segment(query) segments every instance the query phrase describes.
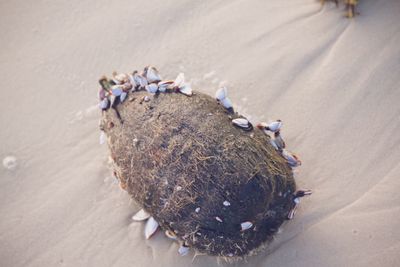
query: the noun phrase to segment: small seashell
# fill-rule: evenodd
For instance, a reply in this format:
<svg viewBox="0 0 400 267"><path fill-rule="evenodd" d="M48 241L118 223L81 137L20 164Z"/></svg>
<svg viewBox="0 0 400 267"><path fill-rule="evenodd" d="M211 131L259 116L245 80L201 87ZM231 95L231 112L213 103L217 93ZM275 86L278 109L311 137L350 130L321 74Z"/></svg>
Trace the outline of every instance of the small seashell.
<svg viewBox="0 0 400 267"><path fill-rule="evenodd" d="M216 219L216 220L222 223L224 221L219 217L218 216L214 218Z"/></svg>
<svg viewBox="0 0 400 267"><path fill-rule="evenodd" d="M183 245L179 247L178 252L181 256L186 256L189 252L190 249L188 249L190 248Z"/></svg>
<svg viewBox="0 0 400 267"><path fill-rule="evenodd" d="M132 90L131 90L132 92L136 90L136 87L140 86L139 85L136 81L134 77L134 75L129 75L128 78L129 78L129 82L130 82L132 86Z"/></svg>
<svg viewBox="0 0 400 267"><path fill-rule="evenodd" d="M181 186L177 186L176 189L178 191L182 190L182 187Z"/></svg>
<svg viewBox="0 0 400 267"><path fill-rule="evenodd" d="M191 84L185 84L184 86L180 87L179 88L179 92L183 94L188 96L192 96L193 94L192 89L190 85Z"/></svg>
<svg viewBox="0 0 400 267"><path fill-rule="evenodd" d="M166 81L162 81L158 83L158 85L159 89L158 87L159 92L162 92L163 93L167 91L167 89L172 89L172 88L174 81L168 80Z"/></svg>
<svg viewBox="0 0 400 267"><path fill-rule="evenodd" d="M121 87L118 85L116 85L112 87L111 90L113 95L116 96L116 97L121 95L123 91Z"/></svg>
<svg viewBox="0 0 400 267"><path fill-rule="evenodd" d="M155 83L153 82L159 83L157 82L161 81L161 76L160 76L158 71L155 67L149 66L145 68L145 77L149 83Z"/></svg>
<svg viewBox="0 0 400 267"><path fill-rule="evenodd" d="M220 101L221 103L224 107L224 108L229 109L233 107L231 100L227 97Z"/></svg>
<svg viewBox="0 0 400 267"><path fill-rule="evenodd" d="M148 82L146 78L141 75L137 73L137 72L136 70L133 74L133 78L135 82L139 88L145 88L146 85L148 85Z"/></svg>
<svg viewBox="0 0 400 267"><path fill-rule="evenodd" d="M149 219L151 215L143 209L142 209L137 212L137 213L132 216L132 220L137 221L143 221Z"/></svg>
<svg viewBox="0 0 400 267"><path fill-rule="evenodd" d="M116 96L112 94L110 96L110 106L113 107L116 100L117 100L117 96Z"/></svg>
<svg viewBox="0 0 400 267"><path fill-rule="evenodd" d="M293 219L297 209L297 206L296 206L288 213L288 217L286 217L290 220Z"/></svg>
<svg viewBox="0 0 400 267"><path fill-rule="evenodd" d="M195 210L196 213L199 213L200 209L200 207L197 207Z"/></svg>
<svg viewBox="0 0 400 267"><path fill-rule="evenodd" d="M146 102L149 102L150 100L151 99L147 96L146 96L142 99Z"/></svg>
<svg viewBox="0 0 400 267"><path fill-rule="evenodd" d="M185 80L184 73L179 73L177 77L174 81L173 83L173 87L181 88L182 87L185 85Z"/></svg>
<svg viewBox="0 0 400 267"><path fill-rule="evenodd" d="M99 104L99 108L102 110L106 110L109 106L109 102L108 98L104 98Z"/></svg>
<svg viewBox="0 0 400 267"><path fill-rule="evenodd" d="M295 204L299 204L300 202L300 198L294 198L293 200Z"/></svg>
<svg viewBox="0 0 400 267"><path fill-rule="evenodd" d="M272 132L277 132L281 129L282 125L282 124L281 120L277 120L277 121L272 122L267 125L267 130L271 131Z"/></svg>
<svg viewBox="0 0 400 267"><path fill-rule="evenodd" d="M12 156L8 156L3 159L3 165L6 169L10 170L14 170L17 166L17 161L16 157Z"/></svg>
<svg viewBox="0 0 400 267"><path fill-rule="evenodd" d="M232 120L232 123L236 126L246 131L251 131L253 128L252 124L246 119L242 118L239 118Z"/></svg>
<svg viewBox="0 0 400 267"><path fill-rule="evenodd" d="M126 99L127 95L127 93L126 92L122 92L120 96L120 101L121 103Z"/></svg>
<svg viewBox="0 0 400 267"><path fill-rule="evenodd" d="M159 85L158 87L158 91L162 93L165 93L168 88L168 85Z"/></svg>
<svg viewBox="0 0 400 267"><path fill-rule="evenodd" d="M286 145L279 131L274 133L274 142L278 148L278 150L281 150L285 148L286 146Z"/></svg>
<svg viewBox="0 0 400 267"><path fill-rule="evenodd" d="M249 121L246 119L242 118L238 118L233 120L232 119L232 123L242 128L247 128L249 124Z"/></svg>
<svg viewBox="0 0 400 267"><path fill-rule="evenodd" d="M304 189L302 190L298 190L296 193L295 191L295 195L300 197L307 196L312 194L312 190L308 189Z"/></svg>
<svg viewBox="0 0 400 267"><path fill-rule="evenodd" d="M227 97L227 89L226 87L222 87L220 88L216 91L216 92L215 96L218 101L221 101Z"/></svg>
<svg viewBox="0 0 400 267"><path fill-rule="evenodd" d="M296 155L284 149L283 148L282 155L287 161L290 167L296 167L301 165L301 162Z"/></svg>
<svg viewBox="0 0 400 267"><path fill-rule="evenodd" d="M244 231L250 229L253 225L251 222L247 221L242 223L241 224L241 231Z"/></svg>
<svg viewBox="0 0 400 267"><path fill-rule="evenodd" d="M223 204L225 206L230 206L231 205L229 201L224 201Z"/></svg>
<svg viewBox="0 0 400 267"><path fill-rule="evenodd" d="M157 221L152 217L150 217L147 222L145 228L145 235L146 239L149 239L157 230L159 225Z"/></svg>
<svg viewBox="0 0 400 267"><path fill-rule="evenodd" d="M129 81L125 83L122 85L122 89L125 91L129 91L128 90L132 89L133 86L132 85Z"/></svg>
<svg viewBox="0 0 400 267"><path fill-rule="evenodd" d="M152 83L150 84L145 86L145 88L149 93L153 93L153 94L157 92L158 90L158 85L154 83Z"/></svg>
<svg viewBox="0 0 400 267"><path fill-rule="evenodd" d="M172 232L168 230L166 230L165 233L166 236L171 239L176 240L177 238L175 234L175 233Z"/></svg>

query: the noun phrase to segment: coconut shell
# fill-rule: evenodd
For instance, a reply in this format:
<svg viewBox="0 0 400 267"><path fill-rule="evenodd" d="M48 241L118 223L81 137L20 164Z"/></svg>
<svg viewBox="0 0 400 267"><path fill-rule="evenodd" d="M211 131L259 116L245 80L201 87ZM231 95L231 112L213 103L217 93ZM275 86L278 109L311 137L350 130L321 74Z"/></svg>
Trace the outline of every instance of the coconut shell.
<svg viewBox="0 0 400 267"><path fill-rule="evenodd" d="M227 110L214 99L207 95L197 92L191 97L176 93L149 94L143 90L130 94L130 101L117 105L123 124L118 118L114 109L103 111L101 127L106 133L115 173L121 184L138 204L151 214L163 229L174 233L185 245L203 253L227 257L244 256L270 241L293 207L293 193L296 187L292 171L283 157L271 146L269 137L260 130L245 131L233 125L231 120L240 116L236 114L228 114ZM242 229L242 222L252 226L245 230ZM149 102L141 101L145 96L150 98Z"/></svg>

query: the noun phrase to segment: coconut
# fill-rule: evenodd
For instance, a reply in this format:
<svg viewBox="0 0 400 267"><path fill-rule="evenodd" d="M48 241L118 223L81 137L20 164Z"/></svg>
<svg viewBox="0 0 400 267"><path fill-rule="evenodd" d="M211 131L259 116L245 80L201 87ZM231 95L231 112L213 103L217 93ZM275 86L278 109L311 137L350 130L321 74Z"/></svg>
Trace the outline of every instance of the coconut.
<svg viewBox="0 0 400 267"><path fill-rule="evenodd" d="M112 108L102 113L101 128L106 133L115 173L121 184L137 203L155 219L163 230L175 234L177 239L185 246L205 254L227 257L244 256L269 243L294 206L292 193L296 190L292 171L286 161L274 148L270 143L270 138L257 128L247 132L231 124L232 119L242 117L237 114L230 115L227 110L210 96L197 92L190 97L177 92L152 94L145 91L133 92L134 100L121 103L117 107L123 121L123 125ZM146 96L151 100L147 102L141 101Z"/></svg>

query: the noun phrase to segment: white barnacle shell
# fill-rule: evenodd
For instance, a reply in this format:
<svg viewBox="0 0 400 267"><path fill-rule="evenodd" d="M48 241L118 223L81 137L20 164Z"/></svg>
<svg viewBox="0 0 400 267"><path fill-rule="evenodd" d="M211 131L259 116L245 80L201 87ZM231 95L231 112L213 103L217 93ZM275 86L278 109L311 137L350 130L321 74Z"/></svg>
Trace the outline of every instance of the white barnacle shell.
<svg viewBox="0 0 400 267"><path fill-rule="evenodd" d="M148 68L147 66L145 73L145 77L149 83L153 83L161 81L161 76L160 76L158 71L155 67L149 66Z"/></svg>
<svg viewBox="0 0 400 267"><path fill-rule="evenodd" d="M184 84L182 87L179 87L179 92L183 94L188 96L192 96L193 94L191 86L189 83Z"/></svg>
<svg viewBox="0 0 400 267"><path fill-rule="evenodd" d="M104 98L99 104L99 108L103 110L107 109L108 105L109 105L109 101L108 98Z"/></svg>
<svg viewBox="0 0 400 267"><path fill-rule="evenodd" d="M281 120L276 120L278 121L274 121L268 124L267 126L269 131L274 132L278 132L282 126L282 124Z"/></svg>
<svg viewBox="0 0 400 267"><path fill-rule="evenodd" d="M231 100L227 97L225 98L224 99L220 101L223 106L227 109L229 109L233 107Z"/></svg>
<svg viewBox="0 0 400 267"><path fill-rule="evenodd" d="M227 89L224 85L224 87L219 88L216 92L215 96L218 101L221 101L227 97Z"/></svg>
<svg viewBox="0 0 400 267"><path fill-rule="evenodd" d="M135 81L134 75L128 75L129 80L132 85L133 88L132 89L133 92L138 85L139 87L139 85L136 80Z"/></svg>
<svg viewBox="0 0 400 267"><path fill-rule="evenodd" d="M139 87L144 88L145 88L146 85L148 85L148 82L146 78L136 72L133 74L133 78L135 82L135 85L136 83Z"/></svg>
<svg viewBox="0 0 400 267"><path fill-rule="evenodd" d="M292 167L296 167L301 165L301 161L299 160L297 156L290 152L284 149L283 148L282 155L285 159L286 159L288 164Z"/></svg>
<svg viewBox="0 0 400 267"><path fill-rule="evenodd" d="M276 133L275 136L273 140L273 141L275 144L277 148L277 150L282 149L286 148L285 147L285 143L280 133L278 136Z"/></svg>
<svg viewBox="0 0 400 267"><path fill-rule="evenodd" d="M112 95L116 96L120 96L121 95L123 91L120 85L114 85L113 87L112 85L111 92L112 90Z"/></svg>
<svg viewBox="0 0 400 267"><path fill-rule="evenodd" d="M197 207L195 210L196 213L199 213L200 211L200 207Z"/></svg>
<svg viewBox="0 0 400 267"><path fill-rule="evenodd" d="M249 126L249 121L246 119L242 118L239 118L232 120L232 123L237 126L241 128L248 128Z"/></svg>
<svg viewBox="0 0 400 267"><path fill-rule="evenodd" d="M222 223L224 221L219 217L218 216L214 218L217 220L217 221Z"/></svg>
<svg viewBox="0 0 400 267"><path fill-rule="evenodd" d="M189 252L190 248L189 250L189 247L182 245L181 245L178 250L178 253L182 256L186 256Z"/></svg>
<svg viewBox="0 0 400 267"><path fill-rule="evenodd" d="M297 205L295 206L294 207L288 214L288 217L286 217L290 220L293 219L297 209Z"/></svg>
<svg viewBox="0 0 400 267"><path fill-rule="evenodd" d="M276 149L274 150L279 150L279 148L277 144L276 144L274 139L270 139L270 141L271 145Z"/></svg>
<svg viewBox="0 0 400 267"><path fill-rule="evenodd" d="M137 213L132 216L132 220L137 221L143 221L149 219L151 215L143 209L142 209L137 212Z"/></svg>
<svg viewBox="0 0 400 267"><path fill-rule="evenodd" d="M146 239L149 239L157 230L159 225L157 221L152 217L150 217L147 222L145 228L145 235Z"/></svg>
<svg viewBox="0 0 400 267"><path fill-rule="evenodd" d="M223 204L225 206L230 206L231 205L229 201L224 201Z"/></svg>
<svg viewBox="0 0 400 267"><path fill-rule="evenodd" d="M162 81L158 83L158 85L159 89L157 89L161 92L166 92L167 89L171 89L172 85L173 87L174 81L170 80L166 80L168 81Z"/></svg>
<svg viewBox="0 0 400 267"><path fill-rule="evenodd" d="M175 79L173 83L173 87L177 87L179 88L184 86L185 84L185 80L184 73L179 73L176 79Z"/></svg>
<svg viewBox="0 0 400 267"><path fill-rule="evenodd" d="M158 90L158 85L154 83L152 83L150 84L145 86L145 88L149 93L153 93L153 94L157 92Z"/></svg>
<svg viewBox="0 0 400 267"><path fill-rule="evenodd" d="M122 92L120 96L120 101L121 103L125 100L127 96L127 92Z"/></svg>
<svg viewBox="0 0 400 267"><path fill-rule="evenodd" d="M244 231L250 229L253 225L250 221L246 221L246 222L241 223L241 231Z"/></svg>

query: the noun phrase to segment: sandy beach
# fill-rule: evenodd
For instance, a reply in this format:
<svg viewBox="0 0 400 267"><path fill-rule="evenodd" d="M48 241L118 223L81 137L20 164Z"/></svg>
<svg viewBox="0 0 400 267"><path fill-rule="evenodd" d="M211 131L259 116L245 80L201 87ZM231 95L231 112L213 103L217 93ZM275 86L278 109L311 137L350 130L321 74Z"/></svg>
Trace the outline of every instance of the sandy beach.
<svg viewBox="0 0 400 267"><path fill-rule="evenodd" d="M0 62L2 103L0 107L0 158L4 163L0 168L0 266L8 267L31 266L175 266L308 266L400 266L400 78L400 0L361 0L358 6L361 15L353 19L344 18L343 2L338 9L330 1L323 7L315 0L196 1L192 0L148 1L43 1L4 1L0 2ZM131 216L139 209L122 190L107 166L108 152L106 145L99 145L98 77L113 71L130 72L150 64L156 66L164 77L172 79L180 72L184 72L194 89L213 95L220 85L226 85L235 108L254 123L280 118L284 123L283 134L288 147L302 158L303 165L295 171L298 187L314 189L313 195L303 200L294 219L283 225L281 232L267 250L244 261L231 264L220 262L213 257L190 254L184 258L177 254L178 245L159 233L147 241L143 235L144 224L132 222ZM4 167L5 157L15 157L17 165L13 168Z"/></svg>

